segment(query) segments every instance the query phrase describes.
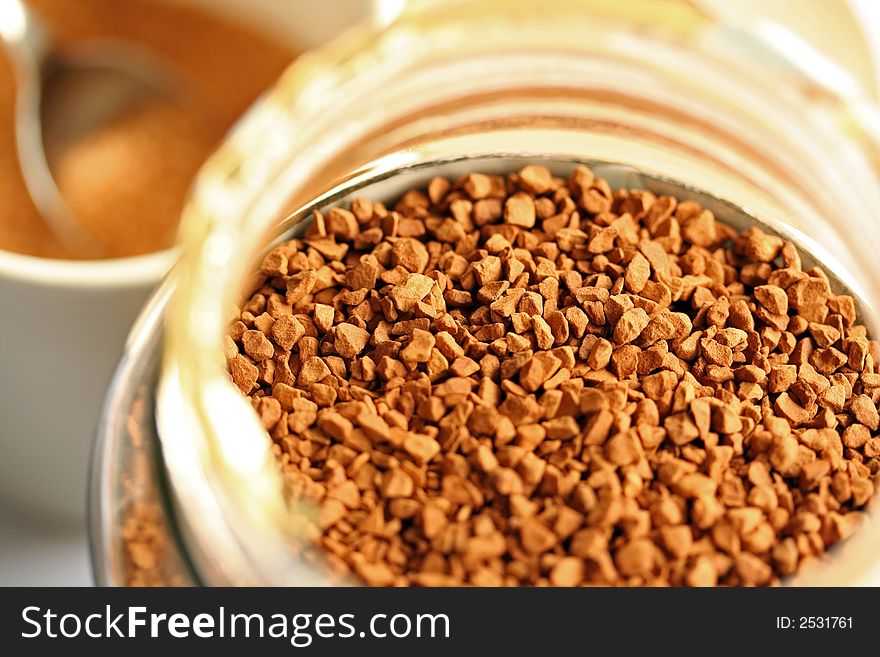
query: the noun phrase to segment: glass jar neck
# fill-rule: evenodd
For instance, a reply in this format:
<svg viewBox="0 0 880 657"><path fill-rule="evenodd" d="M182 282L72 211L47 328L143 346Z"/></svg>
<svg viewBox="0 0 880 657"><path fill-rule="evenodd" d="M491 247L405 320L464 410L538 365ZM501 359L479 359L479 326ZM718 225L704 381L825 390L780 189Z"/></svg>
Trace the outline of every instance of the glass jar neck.
<svg viewBox="0 0 880 657"><path fill-rule="evenodd" d="M229 138L201 173L183 220L184 257L176 273L158 402L158 423L171 487L189 546L213 581L225 583L305 581L287 547L292 517L263 431L247 403L226 380L221 346L230 310L248 273L268 242L294 227L312 201L331 201L353 188L421 165L490 156L610 162L726 200L775 226L791 226L802 242L812 235L814 252L872 304L880 282L871 247L880 237L880 225L866 221L857 237L843 230L851 217L867 217L880 203L876 174L865 157L833 120L836 106L811 106L803 86L782 83L717 50L719 26L688 2L555 0L541 3L515 1L417 3L386 29L358 32L296 63Z"/></svg>

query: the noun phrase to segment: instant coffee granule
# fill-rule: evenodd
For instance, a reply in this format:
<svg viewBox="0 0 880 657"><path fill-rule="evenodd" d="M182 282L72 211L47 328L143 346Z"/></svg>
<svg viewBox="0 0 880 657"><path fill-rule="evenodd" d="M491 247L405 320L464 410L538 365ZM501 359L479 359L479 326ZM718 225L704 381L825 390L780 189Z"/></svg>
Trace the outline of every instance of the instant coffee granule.
<svg viewBox="0 0 880 657"><path fill-rule="evenodd" d="M158 483L155 445L145 431L151 420L150 414L155 403L151 390L145 386L138 389L132 402L125 424L126 441L121 447L119 486L115 492L120 506L120 523L111 525L109 539L113 545L121 545L120 563L109 562L106 566L120 573L126 585L138 587L173 586L184 586L192 584L173 538L174 534L163 511L163 494Z"/></svg>
<svg viewBox="0 0 880 657"><path fill-rule="evenodd" d="M352 573L369 585L768 585L796 571L856 530L877 485L880 468L878 347L858 322L853 298L834 293L821 267L804 268L793 244L755 227L738 234L695 202L638 190L616 190L582 166L562 180L535 164L507 177L474 173L454 182L440 178L404 194L393 210L365 198L315 216L304 238L287 241L268 252L225 342L231 379L250 400L272 440L291 495L317 504L314 537L338 573Z"/></svg>

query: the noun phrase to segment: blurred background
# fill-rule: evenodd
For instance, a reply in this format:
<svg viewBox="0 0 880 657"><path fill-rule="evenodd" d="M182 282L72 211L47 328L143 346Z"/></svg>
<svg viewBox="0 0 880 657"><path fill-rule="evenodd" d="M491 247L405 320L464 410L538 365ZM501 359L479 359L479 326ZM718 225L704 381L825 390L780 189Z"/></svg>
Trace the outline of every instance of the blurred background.
<svg viewBox="0 0 880 657"><path fill-rule="evenodd" d="M185 194L200 164L253 101L304 51L324 43L358 21L396 12L403 0L248 0L27 0L0 0L0 28L8 48L0 50L0 364L0 485L0 585L87 585L91 583L85 528L85 488L89 443L107 382L137 309L175 257L171 248ZM814 64L833 78L842 70L874 100L880 87L880 4L871 0L780 0L776 2L693 0L732 25L750 24L774 39L773 25L784 25L793 52L806 42L805 57L821 54ZM23 40L22 5L43 25L42 70L27 64L34 41ZM37 120L44 162L54 187L48 191L24 139ZM73 238L64 223L71 215L77 219ZM38 85L42 105L32 105L33 85ZM134 76L138 85L121 86L118 78ZM64 201L60 211L54 192Z"/></svg>

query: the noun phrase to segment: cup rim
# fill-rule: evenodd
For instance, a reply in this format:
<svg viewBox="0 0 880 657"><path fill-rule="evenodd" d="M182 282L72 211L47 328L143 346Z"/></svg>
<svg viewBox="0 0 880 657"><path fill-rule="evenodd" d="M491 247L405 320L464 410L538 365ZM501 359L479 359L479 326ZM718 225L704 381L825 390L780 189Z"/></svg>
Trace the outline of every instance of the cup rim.
<svg viewBox="0 0 880 657"><path fill-rule="evenodd" d="M0 250L0 279L11 280L38 286L62 289L120 289L157 283L170 269L179 256L179 246L141 255L117 258L88 260L58 259L34 256Z"/></svg>

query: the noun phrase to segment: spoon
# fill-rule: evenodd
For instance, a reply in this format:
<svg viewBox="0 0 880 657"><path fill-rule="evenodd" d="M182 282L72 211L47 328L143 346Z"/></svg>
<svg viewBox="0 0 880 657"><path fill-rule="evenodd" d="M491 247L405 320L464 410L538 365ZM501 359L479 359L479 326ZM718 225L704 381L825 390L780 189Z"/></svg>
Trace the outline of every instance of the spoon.
<svg viewBox="0 0 880 657"><path fill-rule="evenodd" d="M56 237L70 252L83 257L101 257L107 251L91 232L78 220L65 201L55 180L52 165L64 148L96 130L134 104L172 96L173 80L169 72L145 52L130 43L101 40L78 48L75 53L60 52L55 46L51 33L39 17L20 0L0 0L0 37L12 60L18 82L15 127L17 147L22 174L29 193L44 222Z"/></svg>

